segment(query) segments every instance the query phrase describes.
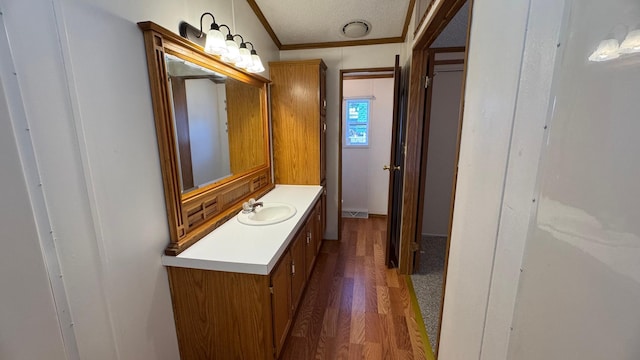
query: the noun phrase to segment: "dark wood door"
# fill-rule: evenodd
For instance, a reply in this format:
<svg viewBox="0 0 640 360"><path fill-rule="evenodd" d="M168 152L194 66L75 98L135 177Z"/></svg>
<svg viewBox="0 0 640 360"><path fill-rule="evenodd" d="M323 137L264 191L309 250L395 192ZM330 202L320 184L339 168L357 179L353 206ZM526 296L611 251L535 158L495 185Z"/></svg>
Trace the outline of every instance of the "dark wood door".
<svg viewBox="0 0 640 360"><path fill-rule="evenodd" d="M404 158L404 126L406 119L407 90L403 83L402 78L404 74L399 64L399 55L396 54L394 72L394 91L393 112L392 139L389 166L384 167L389 171L389 180L387 238L386 265L389 267L398 267L400 237L402 202L403 166Z"/></svg>

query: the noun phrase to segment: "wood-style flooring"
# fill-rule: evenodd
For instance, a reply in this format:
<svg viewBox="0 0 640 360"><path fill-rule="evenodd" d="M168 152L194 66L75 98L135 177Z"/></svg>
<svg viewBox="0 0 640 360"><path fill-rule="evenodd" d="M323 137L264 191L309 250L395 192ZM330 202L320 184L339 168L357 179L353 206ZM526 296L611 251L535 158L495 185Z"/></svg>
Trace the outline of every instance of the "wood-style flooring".
<svg viewBox="0 0 640 360"><path fill-rule="evenodd" d="M386 220L382 218L358 219L345 218L343 222L342 241L324 241L324 242L283 352L281 359L425 359L426 350L415 313L411 305L410 293L404 276L399 276L395 269L387 269L384 263Z"/></svg>

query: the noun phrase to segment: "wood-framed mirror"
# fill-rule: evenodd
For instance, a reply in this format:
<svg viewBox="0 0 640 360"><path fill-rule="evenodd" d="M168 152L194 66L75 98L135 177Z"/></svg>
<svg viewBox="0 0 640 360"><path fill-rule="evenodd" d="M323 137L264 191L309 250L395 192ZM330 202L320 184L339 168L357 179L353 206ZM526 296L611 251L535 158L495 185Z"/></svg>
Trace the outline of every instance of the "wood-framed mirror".
<svg viewBox="0 0 640 360"><path fill-rule="evenodd" d="M202 47L152 22L138 22L144 36L150 84L170 234L170 243L164 253L168 255L176 255L237 214L243 202L263 195L274 188L271 172L267 101L267 79L236 68L203 51Z"/></svg>

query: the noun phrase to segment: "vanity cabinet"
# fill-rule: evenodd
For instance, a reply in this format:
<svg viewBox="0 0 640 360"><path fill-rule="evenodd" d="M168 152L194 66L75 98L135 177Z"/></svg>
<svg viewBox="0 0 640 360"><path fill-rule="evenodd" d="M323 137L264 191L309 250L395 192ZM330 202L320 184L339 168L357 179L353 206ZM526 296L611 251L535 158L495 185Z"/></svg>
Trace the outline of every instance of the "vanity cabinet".
<svg viewBox="0 0 640 360"><path fill-rule="evenodd" d="M275 354L279 354L285 342L288 331L292 322L292 288L293 278L291 258L291 251L287 251L281 259L279 263L274 269L271 275L272 309L273 315L273 326L275 350Z"/></svg>
<svg viewBox="0 0 640 360"><path fill-rule="evenodd" d="M327 109L326 90L326 75L327 67L321 58L312 60L269 62L271 82L270 90L271 98L271 115L273 139L274 179L277 184L318 185L325 187L322 203L326 204L326 113ZM324 233L324 219L326 206L322 205L322 228L320 238Z"/></svg>
<svg viewBox="0 0 640 360"><path fill-rule="evenodd" d="M181 359L275 359L279 357L288 335L319 249L319 212L321 208L321 198L317 198L310 211L295 236L268 275L251 274L168 266L169 279L175 320Z"/></svg>
<svg viewBox="0 0 640 360"><path fill-rule="evenodd" d="M291 282L292 290L291 288L292 301L291 308L296 309L302 296L307 277L306 264L306 230L304 227L295 238L290 250L291 254Z"/></svg>

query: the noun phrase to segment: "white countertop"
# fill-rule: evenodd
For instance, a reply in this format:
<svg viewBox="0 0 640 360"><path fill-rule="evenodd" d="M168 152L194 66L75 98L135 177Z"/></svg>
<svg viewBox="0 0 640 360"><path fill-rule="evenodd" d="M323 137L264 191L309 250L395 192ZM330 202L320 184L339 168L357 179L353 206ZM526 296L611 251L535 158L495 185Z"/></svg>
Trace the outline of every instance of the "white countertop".
<svg viewBox="0 0 640 360"><path fill-rule="evenodd" d="M211 232L177 256L162 255L162 265L169 266L265 275L269 274L300 228L304 225L303 221L312 210L312 206L321 195L322 187L314 185L277 185L274 189L262 197L258 201L287 203L296 207L296 213L292 218L280 223L263 226L253 226L241 224L236 216Z"/></svg>

